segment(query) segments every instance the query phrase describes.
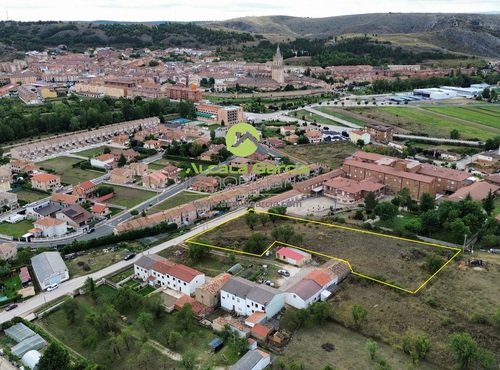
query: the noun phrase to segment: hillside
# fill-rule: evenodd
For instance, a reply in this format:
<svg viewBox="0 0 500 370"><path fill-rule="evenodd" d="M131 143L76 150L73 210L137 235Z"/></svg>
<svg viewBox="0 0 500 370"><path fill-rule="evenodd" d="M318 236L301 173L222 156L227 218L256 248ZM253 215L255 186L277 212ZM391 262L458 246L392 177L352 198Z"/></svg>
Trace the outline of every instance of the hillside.
<svg viewBox="0 0 500 370"><path fill-rule="evenodd" d="M321 18L306 18L283 16L247 17L218 22L205 23L204 26L222 29L229 29L262 34L273 37L281 36L283 40L300 37L315 38L323 38L354 34L376 35L382 39L386 36L393 35L404 35L414 40L415 46L424 45L433 47L437 50L446 50L487 57L500 57L500 15L478 14L396 13L385 13L383 14L368 14ZM396 43L393 37L390 42Z"/></svg>

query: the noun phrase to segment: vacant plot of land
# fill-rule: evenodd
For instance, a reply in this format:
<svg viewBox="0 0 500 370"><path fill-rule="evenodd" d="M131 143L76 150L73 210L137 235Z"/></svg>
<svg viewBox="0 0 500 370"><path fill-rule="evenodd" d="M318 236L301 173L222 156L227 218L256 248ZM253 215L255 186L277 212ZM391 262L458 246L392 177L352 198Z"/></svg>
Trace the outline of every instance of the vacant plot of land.
<svg viewBox="0 0 500 370"><path fill-rule="evenodd" d="M32 191L27 189L23 189L23 190L16 192L16 193L18 197L18 201L24 201L28 203L28 204L45 198L49 196L49 194L40 193L35 191Z"/></svg>
<svg viewBox="0 0 500 370"><path fill-rule="evenodd" d="M486 110L482 108L478 107L472 107L434 107L426 108L427 110L444 115L446 115L473 122L479 123L479 124L495 128L496 130L500 131L500 109L494 110Z"/></svg>
<svg viewBox="0 0 500 370"><path fill-rule="evenodd" d="M334 142L330 143L325 143L305 145L289 146L285 147L279 150L292 158L296 158L306 163L319 163L323 165L325 169L334 169L340 167L343 162L344 162L345 158L353 154L357 149L355 145L349 142Z"/></svg>
<svg viewBox="0 0 500 370"><path fill-rule="evenodd" d="M365 126L366 122L362 120L358 119L346 114L341 113L337 110L332 109L334 108L324 107L316 107L313 109L315 109L322 112L332 116L363 127Z"/></svg>
<svg viewBox="0 0 500 370"><path fill-rule="evenodd" d="M100 155L104 153L104 148L105 150L106 146L100 146L95 148L87 149L82 151L76 152L74 153L77 155L89 158L92 158Z"/></svg>
<svg viewBox="0 0 500 370"><path fill-rule="evenodd" d="M83 255L76 258L70 261L66 262L70 275L73 278L89 274L102 269L122 260L125 257L126 253L123 249L115 252L104 253L100 251L94 251L88 254ZM86 264L90 269L86 270L83 268Z"/></svg>
<svg viewBox="0 0 500 370"><path fill-rule="evenodd" d="M294 232L302 236L302 241L294 242L293 235L290 240L281 240L314 253L319 262L323 262L332 257L348 261L354 272L412 291L416 290L429 278L429 274L422 268L426 256L431 252L445 255L450 258L456 254L455 250L443 249L408 240L388 237L380 234L364 231L358 231L335 225L313 223L292 218L282 217L273 224L257 225L252 231L245 223L245 218L243 216L219 226L192 239L194 242L199 241L223 248L242 250L250 234L260 232L265 236L267 246L273 242L272 227L287 224L293 227ZM270 251L273 256L276 250L282 246L277 242Z"/></svg>
<svg viewBox="0 0 500 370"><path fill-rule="evenodd" d="M411 362L410 357L401 351L383 343L378 342L379 348L373 361L365 348L365 344L370 338L337 324L328 322L321 325L302 329L297 332L286 347L281 358L287 363L306 364L306 369L321 369L328 365L333 366L339 369L360 370L373 369L376 363L384 359L394 369L405 369L407 363ZM420 361L417 369L428 370L441 369L439 367L426 361ZM321 347L330 343L333 347L332 351L327 351ZM311 356L312 352L316 355Z"/></svg>
<svg viewBox="0 0 500 370"><path fill-rule="evenodd" d="M149 212L154 213L169 209L187 203L200 199L204 198L208 196L208 194L203 194L186 191L184 191L174 196L169 198L157 205L156 205L149 210Z"/></svg>
<svg viewBox="0 0 500 370"><path fill-rule="evenodd" d="M88 180L102 176L104 173L96 171L88 170L83 170L79 168L73 168L72 165L81 161L80 159L69 157L58 157L37 163L40 167L54 170L57 175L61 176L61 182L70 184L75 185Z"/></svg>
<svg viewBox="0 0 500 370"><path fill-rule="evenodd" d="M28 232L32 227L33 229L33 222L26 220L24 220L17 223L12 224L5 222L0 224L0 234L2 234L12 236L16 239L17 238Z"/></svg>
<svg viewBox="0 0 500 370"><path fill-rule="evenodd" d="M114 189L115 194L109 201L109 203L125 207L129 209L154 197L158 193L129 187L119 186L113 184L112 186Z"/></svg>
<svg viewBox="0 0 500 370"><path fill-rule="evenodd" d="M343 126L337 122L317 114L310 112L306 110L300 110L296 111L297 116L295 117L302 119L302 117L305 117L305 120L309 122L315 122L320 124L337 125ZM317 109L317 107L314 108Z"/></svg>

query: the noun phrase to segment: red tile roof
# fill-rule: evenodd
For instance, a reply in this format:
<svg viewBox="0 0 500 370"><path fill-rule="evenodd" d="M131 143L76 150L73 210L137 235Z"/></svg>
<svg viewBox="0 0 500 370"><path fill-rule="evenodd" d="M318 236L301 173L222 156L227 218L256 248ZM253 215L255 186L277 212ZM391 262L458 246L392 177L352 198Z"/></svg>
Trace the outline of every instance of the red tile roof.
<svg viewBox="0 0 500 370"><path fill-rule="evenodd" d="M304 259L305 257L304 255L297 252L293 250L286 247L282 247L275 253L278 255L280 255L294 260L297 261Z"/></svg>
<svg viewBox="0 0 500 370"><path fill-rule="evenodd" d="M267 335L270 333L271 329L267 327L260 324L255 324L251 330L251 333L260 337L267 338Z"/></svg>
<svg viewBox="0 0 500 370"><path fill-rule="evenodd" d="M321 286L323 287L332 281L332 279L329 275L324 272L320 270L313 270L313 271L306 275L304 279L308 279L313 280Z"/></svg>

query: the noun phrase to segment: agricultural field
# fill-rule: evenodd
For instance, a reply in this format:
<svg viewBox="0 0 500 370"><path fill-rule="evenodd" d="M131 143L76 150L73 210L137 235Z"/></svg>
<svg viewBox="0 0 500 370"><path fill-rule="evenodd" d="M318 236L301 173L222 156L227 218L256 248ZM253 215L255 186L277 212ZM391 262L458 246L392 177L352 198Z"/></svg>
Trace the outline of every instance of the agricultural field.
<svg viewBox="0 0 500 370"><path fill-rule="evenodd" d="M184 191L177 194L154 206L147 211L151 213L156 213L161 211L170 209L174 207L200 199L202 199L208 196L208 194L196 193L194 192Z"/></svg>
<svg viewBox="0 0 500 370"><path fill-rule="evenodd" d="M128 209L132 208L137 205L142 203L154 197L158 193L154 192L145 190L122 186L120 186L113 184L112 186L114 189L115 194L109 201L110 204L126 207Z"/></svg>
<svg viewBox="0 0 500 370"><path fill-rule="evenodd" d="M69 157L57 157L41 162L36 163L42 168L51 169L55 171L55 173L61 177L61 182L73 185L102 176L105 173L91 170L85 170L78 168L73 168L72 165L81 161L81 159Z"/></svg>
<svg viewBox="0 0 500 370"><path fill-rule="evenodd" d="M355 145L349 142L333 142L329 143L325 143L305 145L287 146L278 150L293 159L297 159L305 163L319 163L323 165L325 169L334 169L340 167L346 158L354 153L358 149Z"/></svg>
<svg viewBox="0 0 500 370"><path fill-rule="evenodd" d="M287 225L292 227L294 232L301 236L302 241L294 242L294 236L290 236L291 240L280 240L311 252L316 260L320 263L326 262L329 257L345 260L349 262L354 272L390 284L408 291L417 291L431 275L424 268L424 262L427 256L431 253L443 256L441 264L454 257L457 251L428 245L414 241L391 237L363 230L357 230L331 224L320 224L294 218L280 217L273 224L269 221L265 226L258 222L251 231L245 222L245 216L242 216L194 237L192 241L213 245L220 248L233 249L243 252L247 240L252 233L259 232L264 235L266 248L275 241L272 235L272 229L278 226ZM281 246L278 240L270 250L272 256Z"/></svg>
<svg viewBox="0 0 500 370"><path fill-rule="evenodd" d="M495 107L487 105L471 106L466 107L460 106L443 106L423 107L409 106L405 107L355 108L348 108L349 112L360 114L368 118L377 120L380 122L392 125L397 128L407 130L416 133L424 133L432 137L449 138L452 130L458 127L462 139L475 139L484 140L500 134L500 112Z"/></svg>

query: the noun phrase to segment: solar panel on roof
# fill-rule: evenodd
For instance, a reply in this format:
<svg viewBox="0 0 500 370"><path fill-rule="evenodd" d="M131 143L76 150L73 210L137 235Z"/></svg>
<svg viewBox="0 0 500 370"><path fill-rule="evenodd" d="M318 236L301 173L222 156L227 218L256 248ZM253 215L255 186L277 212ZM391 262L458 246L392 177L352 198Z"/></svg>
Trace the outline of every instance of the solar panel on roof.
<svg viewBox="0 0 500 370"><path fill-rule="evenodd" d="M77 212L75 210L71 209L67 210L66 213L70 216L72 216L76 214Z"/></svg>

